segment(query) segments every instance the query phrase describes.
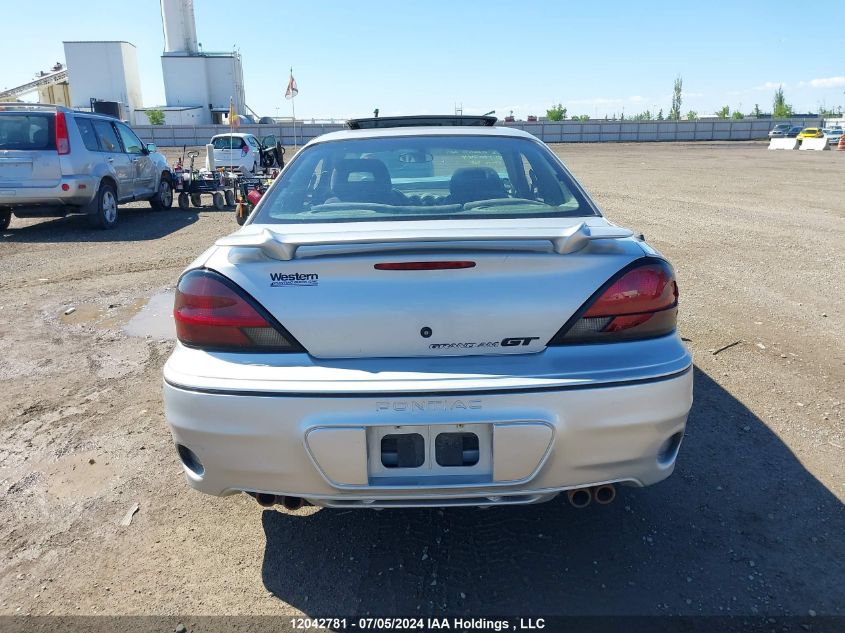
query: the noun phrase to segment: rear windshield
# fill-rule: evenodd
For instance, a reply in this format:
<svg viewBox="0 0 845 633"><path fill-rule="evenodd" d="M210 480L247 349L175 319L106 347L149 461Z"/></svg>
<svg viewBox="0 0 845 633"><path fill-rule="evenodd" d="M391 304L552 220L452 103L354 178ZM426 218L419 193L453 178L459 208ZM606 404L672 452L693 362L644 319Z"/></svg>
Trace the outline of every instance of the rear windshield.
<svg viewBox="0 0 845 633"><path fill-rule="evenodd" d="M214 149L241 149L245 144L244 140L239 137L223 136L214 138L212 142Z"/></svg>
<svg viewBox="0 0 845 633"><path fill-rule="evenodd" d="M0 150L44 150L55 149L55 134L53 130L55 115L51 114L7 113L0 113Z"/></svg>
<svg viewBox="0 0 845 633"><path fill-rule="evenodd" d="M454 136L426 136L356 139L320 143L304 149L290 164L266 196L254 223L307 223L406 220L583 216L598 214L569 175L544 145L528 139L478 135Z"/></svg>

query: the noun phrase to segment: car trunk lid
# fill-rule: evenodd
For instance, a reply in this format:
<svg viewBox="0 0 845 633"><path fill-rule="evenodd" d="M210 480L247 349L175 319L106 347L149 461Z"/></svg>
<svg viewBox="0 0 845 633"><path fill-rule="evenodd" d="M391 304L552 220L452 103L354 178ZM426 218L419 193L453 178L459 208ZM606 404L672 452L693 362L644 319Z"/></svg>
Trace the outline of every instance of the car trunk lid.
<svg viewBox="0 0 845 633"><path fill-rule="evenodd" d="M380 223L389 226L322 225L252 226L221 241L205 266L224 274L255 298L316 358L336 358L477 355L541 352L555 333L608 278L643 252L627 232L597 217L588 219L515 221L497 220Z"/></svg>

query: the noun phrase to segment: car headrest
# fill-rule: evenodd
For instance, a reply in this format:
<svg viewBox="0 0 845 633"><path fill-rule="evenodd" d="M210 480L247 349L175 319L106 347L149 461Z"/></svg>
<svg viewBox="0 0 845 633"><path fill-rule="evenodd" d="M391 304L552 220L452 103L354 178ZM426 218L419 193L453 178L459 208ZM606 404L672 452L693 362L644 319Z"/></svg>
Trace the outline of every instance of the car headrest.
<svg viewBox="0 0 845 633"><path fill-rule="evenodd" d="M37 129L33 134L33 138L32 143L37 147L45 147L48 143L48 137L47 130L43 129Z"/></svg>
<svg viewBox="0 0 845 633"><path fill-rule="evenodd" d="M472 201L506 198L507 194L501 179L491 167L466 167L455 170L450 181L450 202L462 204Z"/></svg>
<svg viewBox="0 0 845 633"><path fill-rule="evenodd" d="M338 162L333 172L331 185L333 190L353 188L364 186L370 189L385 190L392 190L392 184L388 170L385 164L377 159L365 158L367 159L343 159Z"/></svg>

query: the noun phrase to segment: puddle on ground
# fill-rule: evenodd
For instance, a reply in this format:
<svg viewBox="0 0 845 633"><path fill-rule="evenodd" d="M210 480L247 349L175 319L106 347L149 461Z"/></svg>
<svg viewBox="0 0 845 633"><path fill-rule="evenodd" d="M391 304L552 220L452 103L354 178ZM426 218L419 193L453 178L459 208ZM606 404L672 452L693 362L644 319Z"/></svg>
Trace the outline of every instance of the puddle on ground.
<svg viewBox="0 0 845 633"><path fill-rule="evenodd" d="M123 327L123 331L130 336L141 337L151 337L155 339L167 339L172 340L176 339L175 326L172 315L174 299L174 291L157 293L151 297Z"/></svg>
<svg viewBox="0 0 845 633"><path fill-rule="evenodd" d="M109 310L105 318L97 324L103 327L113 328L117 328L121 327L142 310L147 303L147 298L136 298L130 304L114 308Z"/></svg>
<svg viewBox="0 0 845 633"><path fill-rule="evenodd" d="M74 307L74 311L69 314L62 314L60 317L61 322L68 324L77 324L92 323L97 321L107 313L107 308L93 304L82 304Z"/></svg>
<svg viewBox="0 0 845 633"><path fill-rule="evenodd" d="M107 306L90 303L84 303L74 306L71 314L63 313L59 316L61 323L73 325L91 324L106 328L117 328L121 327L142 309L147 303L147 298L136 298L131 303L124 305L111 305Z"/></svg>

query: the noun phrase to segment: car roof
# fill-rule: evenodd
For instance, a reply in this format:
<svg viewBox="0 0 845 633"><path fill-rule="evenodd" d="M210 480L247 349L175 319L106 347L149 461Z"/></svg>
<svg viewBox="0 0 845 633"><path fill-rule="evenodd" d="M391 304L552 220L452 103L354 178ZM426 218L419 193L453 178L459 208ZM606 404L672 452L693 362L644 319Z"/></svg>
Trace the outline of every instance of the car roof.
<svg viewBox="0 0 845 633"><path fill-rule="evenodd" d="M254 136L250 133L222 133L220 134L216 134L211 138L230 137L236 137L243 138L249 136Z"/></svg>
<svg viewBox="0 0 845 633"><path fill-rule="evenodd" d="M507 127L457 126L411 126L403 127L345 130L330 132L315 138L307 143L305 147L314 144L333 141L384 138L412 137L453 136L488 136L519 138L538 140L533 135L520 129Z"/></svg>
<svg viewBox="0 0 845 633"><path fill-rule="evenodd" d="M48 104L34 104L23 102L18 103L4 103L0 104L0 112L11 114L52 114L60 112L76 117L93 118L107 121L127 123L116 117L107 114L75 110L64 106Z"/></svg>

